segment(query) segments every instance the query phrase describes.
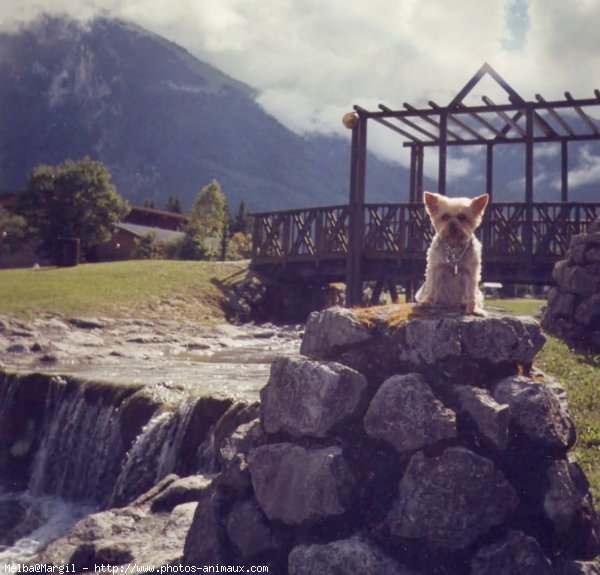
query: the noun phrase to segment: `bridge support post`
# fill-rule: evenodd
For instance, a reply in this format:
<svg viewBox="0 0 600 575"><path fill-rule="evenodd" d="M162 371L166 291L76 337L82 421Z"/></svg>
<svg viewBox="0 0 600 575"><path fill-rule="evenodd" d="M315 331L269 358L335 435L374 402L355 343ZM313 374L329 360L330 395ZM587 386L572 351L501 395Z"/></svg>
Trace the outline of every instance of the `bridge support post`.
<svg viewBox="0 0 600 575"><path fill-rule="evenodd" d="M367 126L367 118L359 112L358 120L352 129L351 168L349 198L348 250L346 264L346 303L348 307L359 305L362 300L362 257L365 219L364 209Z"/></svg>

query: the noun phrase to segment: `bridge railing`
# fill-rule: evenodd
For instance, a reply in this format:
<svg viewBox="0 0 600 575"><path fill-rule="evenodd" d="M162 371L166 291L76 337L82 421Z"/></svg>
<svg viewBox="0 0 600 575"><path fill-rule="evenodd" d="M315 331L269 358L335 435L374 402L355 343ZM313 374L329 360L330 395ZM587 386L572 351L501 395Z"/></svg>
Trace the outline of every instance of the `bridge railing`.
<svg viewBox="0 0 600 575"><path fill-rule="evenodd" d="M566 255L571 237L584 231L589 223L600 216L600 202L541 202L528 205L521 202L492 203L488 208L478 234L483 243L487 261L512 262L531 260L552 262ZM291 262L345 259L348 251L349 206L329 206L324 207L254 214L253 246L252 259L254 264L279 262L284 265ZM364 233L361 252L364 258L423 259L434 232L422 203L387 203L382 204L366 204L364 208Z"/></svg>

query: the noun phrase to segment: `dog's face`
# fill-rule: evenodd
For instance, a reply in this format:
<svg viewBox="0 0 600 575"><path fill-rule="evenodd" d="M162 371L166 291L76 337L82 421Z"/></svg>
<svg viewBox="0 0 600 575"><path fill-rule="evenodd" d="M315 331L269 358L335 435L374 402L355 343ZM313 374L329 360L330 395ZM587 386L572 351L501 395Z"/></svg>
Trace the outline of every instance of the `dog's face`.
<svg viewBox="0 0 600 575"><path fill-rule="evenodd" d="M481 222L481 218L488 203L489 195L485 194L472 199L468 198L449 198L436 193L424 192L424 199L425 206L436 232L443 241L454 243L463 243L468 242Z"/></svg>

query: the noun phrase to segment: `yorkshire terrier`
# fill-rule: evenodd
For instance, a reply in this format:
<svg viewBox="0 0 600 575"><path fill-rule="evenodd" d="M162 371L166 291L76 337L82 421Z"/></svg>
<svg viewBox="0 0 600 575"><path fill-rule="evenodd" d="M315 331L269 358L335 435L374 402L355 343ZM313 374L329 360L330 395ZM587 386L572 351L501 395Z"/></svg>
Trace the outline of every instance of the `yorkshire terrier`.
<svg viewBox="0 0 600 575"><path fill-rule="evenodd" d="M489 199L488 193L471 199L467 198L449 198L436 193L424 192L424 201L426 209L436 233L428 250L425 282L416 295L416 302L423 306L432 306L461 311L467 314L483 316L487 315L483 308L483 296L478 286L481 279L481 243L473 234L480 224Z"/></svg>

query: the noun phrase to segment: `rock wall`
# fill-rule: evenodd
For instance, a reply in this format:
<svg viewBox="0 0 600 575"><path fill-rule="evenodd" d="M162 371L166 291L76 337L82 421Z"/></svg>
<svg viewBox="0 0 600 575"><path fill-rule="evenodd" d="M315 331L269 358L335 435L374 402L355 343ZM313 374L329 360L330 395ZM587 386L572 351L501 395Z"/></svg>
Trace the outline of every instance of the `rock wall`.
<svg viewBox="0 0 600 575"><path fill-rule="evenodd" d="M553 273L556 284L549 293L547 306L541 324L547 332L558 336L577 348L600 354L600 221L596 220L588 229L588 233L572 236L567 258L556 264Z"/></svg>
<svg viewBox="0 0 600 575"><path fill-rule="evenodd" d="M208 484L199 500L184 547L184 565L268 565L273 573L295 575L335 574L436 575L558 575L598 573L591 560L600 552L600 525L584 473L568 454L577 437L562 388L554 379L530 367L544 340L538 325L530 318L496 317L483 318L456 316L414 317L411 308L388 307L367 315L337 307L310 315L302 345L303 358L284 358L273 362L270 380L261 393L260 416L215 439L221 472Z"/></svg>

